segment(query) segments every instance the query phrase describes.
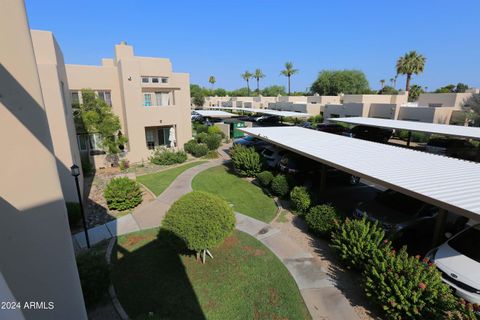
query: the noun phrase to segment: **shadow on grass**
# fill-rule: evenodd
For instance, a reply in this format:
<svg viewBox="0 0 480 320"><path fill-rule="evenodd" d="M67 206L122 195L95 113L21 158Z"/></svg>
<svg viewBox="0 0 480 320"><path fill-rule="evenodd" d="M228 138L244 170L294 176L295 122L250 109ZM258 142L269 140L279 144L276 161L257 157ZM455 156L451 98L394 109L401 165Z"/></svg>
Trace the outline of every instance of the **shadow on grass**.
<svg viewBox="0 0 480 320"><path fill-rule="evenodd" d="M191 254L191 252L179 251L181 241L172 234L163 230L158 233L155 228L150 235L140 234L138 236L132 235L124 240L119 240L112 255L113 270L112 277L116 292L123 307L130 317L136 319L206 319L180 257L180 254Z"/></svg>

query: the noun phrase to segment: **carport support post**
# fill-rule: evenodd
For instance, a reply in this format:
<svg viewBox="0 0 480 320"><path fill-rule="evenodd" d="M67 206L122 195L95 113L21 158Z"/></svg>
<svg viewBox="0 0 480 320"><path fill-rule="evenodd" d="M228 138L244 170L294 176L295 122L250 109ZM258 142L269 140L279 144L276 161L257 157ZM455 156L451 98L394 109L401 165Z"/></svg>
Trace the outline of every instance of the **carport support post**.
<svg viewBox="0 0 480 320"><path fill-rule="evenodd" d="M410 146L411 141L412 133L411 131L408 131L407 146Z"/></svg>
<svg viewBox="0 0 480 320"><path fill-rule="evenodd" d="M442 235L444 234L447 215L447 211L444 209L440 209L435 223L435 227L432 242L432 246L436 246L440 243Z"/></svg>

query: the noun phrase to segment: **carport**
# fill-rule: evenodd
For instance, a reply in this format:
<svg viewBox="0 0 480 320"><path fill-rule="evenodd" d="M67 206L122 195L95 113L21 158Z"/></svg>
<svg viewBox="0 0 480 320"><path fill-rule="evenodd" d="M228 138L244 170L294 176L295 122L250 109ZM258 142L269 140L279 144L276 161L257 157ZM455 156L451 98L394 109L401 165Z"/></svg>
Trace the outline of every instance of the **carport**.
<svg viewBox="0 0 480 320"><path fill-rule="evenodd" d="M436 223L433 242L437 243L445 228L445 221L448 211L476 220L480 220L480 164L393 146L297 127L259 127L240 129L245 133L254 136L291 151L338 169L434 205L441 209Z"/></svg>
<svg viewBox="0 0 480 320"><path fill-rule="evenodd" d="M217 110L195 110L193 111L203 117L218 118L229 118L237 116L237 115L228 112Z"/></svg>
<svg viewBox="0 0 480 320"><path fill-rule="evenodd" d="M242 108L226 107L210 107L210 109L228 110L237 111L257 113L262 114L278 116L282 118L285 117L304 118L308 118L312 116L311 114L305 113L289 111L283 111L267 109Z"/></svg>
<svg viewBox="0 0 480 320"><path fill-rule="evenodd" d="M329 121L340 122L351 124L371 126L390 129L408 130L408 135L407 146L410 145L412 131L423 132L455 137L475 139L480 140L480 128L461 126L420 122L413 121L397 120L375 118L359 117L346 117L344 118L330 118Z"/></svg>

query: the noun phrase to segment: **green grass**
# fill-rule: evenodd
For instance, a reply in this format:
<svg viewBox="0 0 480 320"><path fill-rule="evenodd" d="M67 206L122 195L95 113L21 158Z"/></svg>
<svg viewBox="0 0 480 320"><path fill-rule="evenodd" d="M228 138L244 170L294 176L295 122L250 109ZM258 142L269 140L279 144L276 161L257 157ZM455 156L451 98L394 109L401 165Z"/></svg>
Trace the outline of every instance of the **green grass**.
<svg viewBox="0 0 480 320"><path fill-rule="evenodd" d="M196 161L180 166L174 168L151 174L143 175L137 177L137 181L143 184L157 196L158 196L175 180L177 176L184 172L186 170L193 167L208 162L206 161Z"/></svg>
<svg viewBox="0 0 480 320"><path fill-rule="evenodd" d="M211 168L200 173L193 179L192 188L196 190L204 191L216 194L223 198L230 203L233 204L234 210L262 221L269 222L275 217L276 211L276 206L274 200L263 193L262 189L243 179L238 177L234 174L230 173L225 166L220 166Z"/></svg>
<svg viewBox="0 0 480 320"><path fill-rule="evenodd" d="M116 249L113 253L112 281L121 304L131 319L311 319L295 282L282 262L260 242L247 234L236 231L219 247L211 250L214 259L208 258L206 265L196 261L194 255L180 255L168 245L169 235L161 234L157 239L158 229L151 229L119 237Z"/></svg>

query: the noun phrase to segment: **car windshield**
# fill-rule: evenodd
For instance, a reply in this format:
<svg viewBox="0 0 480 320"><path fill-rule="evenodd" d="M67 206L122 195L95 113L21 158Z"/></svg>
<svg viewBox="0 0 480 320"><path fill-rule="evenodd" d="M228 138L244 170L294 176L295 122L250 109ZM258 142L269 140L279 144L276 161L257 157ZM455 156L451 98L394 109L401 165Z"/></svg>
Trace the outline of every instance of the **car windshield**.
<svg viewBox="0 0 480 320"><path fill-rule="evenodd" d="M480 242L480 224L466 230L448 242L451 247L458 252L480 263L480 248L477 246Z"/></svg>
<svg viewBox="0 0 480 320"><path fill-rule="evenodd" d="M268 149L264 149L263 153L265 156L269 156L273 155L274 151L267 148Z"/></svg>
<svg viewBox="0 0 480 320"><path fill-rule="evenodd" d="M391 190L387 190L379 195L377 198L378 202L387 207L395 210L404 214L410 215L412 216L416 215L424 203L421 201L403 194Z"/></svg>
<svg viewBox="0 0 480 320"><path fill-rule="evenodd" d="M251 136L247 136L243 138L244 140L249 141L254 141L255 139L255 137Z"/></svg>

